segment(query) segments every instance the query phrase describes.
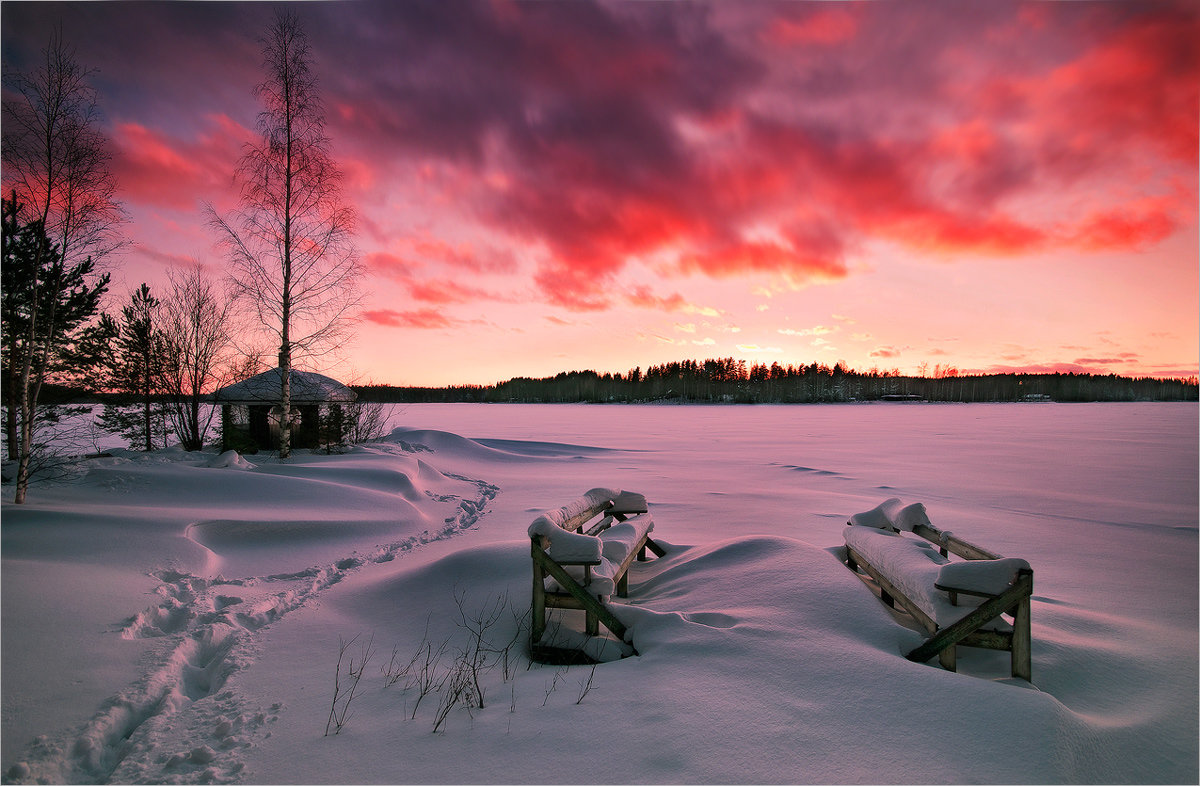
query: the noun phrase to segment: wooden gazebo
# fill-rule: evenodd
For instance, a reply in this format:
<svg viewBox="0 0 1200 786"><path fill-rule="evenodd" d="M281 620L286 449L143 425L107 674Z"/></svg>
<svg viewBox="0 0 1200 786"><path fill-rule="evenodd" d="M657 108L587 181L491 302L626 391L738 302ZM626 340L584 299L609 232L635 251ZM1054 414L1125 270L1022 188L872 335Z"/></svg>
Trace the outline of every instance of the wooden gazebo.
<svg viewBox="0 0 1200 786"><path fill-rule="evenodd" d="M222 450L234 449L244 453L278 449L281 419L282 371L277 367L235 384L220 389L213 394L213 401L222 406ZM291 446L297 449L326 447L343 443L345 413L342 407L355 401L356 393L344 384L325 375L292 369L290 373L290 392L292 431Z"/></svg>

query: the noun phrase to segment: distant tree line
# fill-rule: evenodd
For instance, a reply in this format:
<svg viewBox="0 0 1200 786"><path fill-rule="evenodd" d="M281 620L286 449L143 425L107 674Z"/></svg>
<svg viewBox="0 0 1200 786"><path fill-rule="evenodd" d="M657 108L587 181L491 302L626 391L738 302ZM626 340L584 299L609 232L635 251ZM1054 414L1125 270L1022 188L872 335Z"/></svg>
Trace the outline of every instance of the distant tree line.
<svg viewBox="0 0 1200 786"><path fill-rule="evenodd" d="M490 386L406 387L363 385L353 387L363 401L414 402L632 403L666 401L697 403L822 403L893 400L919 400L953 402L996 402L1049 400L1063 402L1134 401L1198 401L1197 377L1170 379L1075 373L1033 374L1012 373L977 375L960 374L956 368L937 366L931 375L904 376L898 370L858 372L840 365L747 364L744 360L724 358L675 362L622 373L600 373L592 370L564 372L546 378L516 378Z"/></svg>

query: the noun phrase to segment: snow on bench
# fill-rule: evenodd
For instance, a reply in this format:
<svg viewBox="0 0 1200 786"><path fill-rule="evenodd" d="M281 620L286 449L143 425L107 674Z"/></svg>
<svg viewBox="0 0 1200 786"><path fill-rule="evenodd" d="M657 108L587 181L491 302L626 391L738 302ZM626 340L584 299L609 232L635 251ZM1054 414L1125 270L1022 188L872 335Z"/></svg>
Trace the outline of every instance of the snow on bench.
<svg viewBox="0 0 1200 786"><path fill-rule="evenodd" d="M660 557L666 553L649 536L654 524L643 495L606 488L595 488L563 506L539 515L528 527L533 565L531 655L536 660L555 662L589 660L582 652L554 646L544 641L548 608L578 609L585 611L585 633L590 636L598 635L600 622L620 641L625 641L627 630L606 606L612 596L626 597L628 593L628 569L634 560L645 561L647 550Z"/></svg>
<svg viewBox="0 0 1200 786"><path fill-rule="evenodd" d="M942 667L955 671L956 644L1011 651L1011 675L1031 681L1030 634L1030 600L1032 593L1033 572L1026 560L1002 557L932 526L921 502L906 506L895 497L866 512L852 515L844 532L847 566L870 576L879 585L881 600L894 608L897 603L925 628L930 638L905 656L920 663L937 654ZM964 561L950 561L950 554L962 557ZM920 538L907 537L901 533L909 531Z"/></svg>

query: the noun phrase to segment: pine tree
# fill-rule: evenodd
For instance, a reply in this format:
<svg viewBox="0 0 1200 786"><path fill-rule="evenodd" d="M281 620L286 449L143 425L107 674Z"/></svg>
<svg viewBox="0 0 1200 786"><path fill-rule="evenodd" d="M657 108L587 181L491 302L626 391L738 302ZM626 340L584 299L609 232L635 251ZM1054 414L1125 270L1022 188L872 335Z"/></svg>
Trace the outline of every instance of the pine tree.
<svg viewBox="0 0 1200 786"><path fill-rule="evenodd" d="M157 398L162 390L166 348L163 336L156 323L159 302L152 294L145 283L131 294L130 303L122 309L122 319L110 362L108 386L110 390L124 394L137 403L138 412L130 412L118 404L107 404L101 417L101 426L128 439L131 447L140 446L147 451L153 450L156 444L165 445L165 413Z"/></svg>
<svg viewBox="0 0 1200 786"><path fill-rule="evenodd" d="M5 432L9 459L19 460L16 501L23 502L39 415L38 401L44 381L70 384L89 376L99 361L98 351L111 335L112 323L103 319L96 321L101 299L110 285L108 273L95 277L92 257L67 267L57 244L50 241L40 219L25 221L20 217L24 208L13 191L10 198L1 200L3 230L0 296L0 355L0 379L5 409Z"/></svg>

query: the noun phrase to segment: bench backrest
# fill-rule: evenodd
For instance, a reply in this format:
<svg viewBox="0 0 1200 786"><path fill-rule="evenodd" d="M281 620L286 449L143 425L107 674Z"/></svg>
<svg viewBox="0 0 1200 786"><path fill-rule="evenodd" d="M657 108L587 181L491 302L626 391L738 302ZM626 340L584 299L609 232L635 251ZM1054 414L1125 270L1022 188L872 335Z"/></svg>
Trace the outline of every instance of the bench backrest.
<svg viewBox="0 0 1200 786"><path fill-rule="evenodd" d="M951 533L942 531L930 524L915 525L912 532L939 547L943 556L946 556L948 552L968 560L994 560L1001 559L1000 555L957 537Z"/></svg>
<svg viewBox="0 0 1200 786"><path fill-rule="evenodd" d="M559 508L546 511L534 521L544 520L568 532L575 532L592 519L612 507L616 498L621 494L620 490L601 488L594 488Z"/></svg>
<svg viewBox="0 0 1200 786"><path fill-rule="evenodd" d="M941 531L930 522L924 504L916 503L905 506L899 498L890 498L869 511L852 515L847 524L883 529L893 532L909 531L937 546L944 557L951 553L968 560L1000 560L1000 555L957 537L951 533Z"/></svg>

